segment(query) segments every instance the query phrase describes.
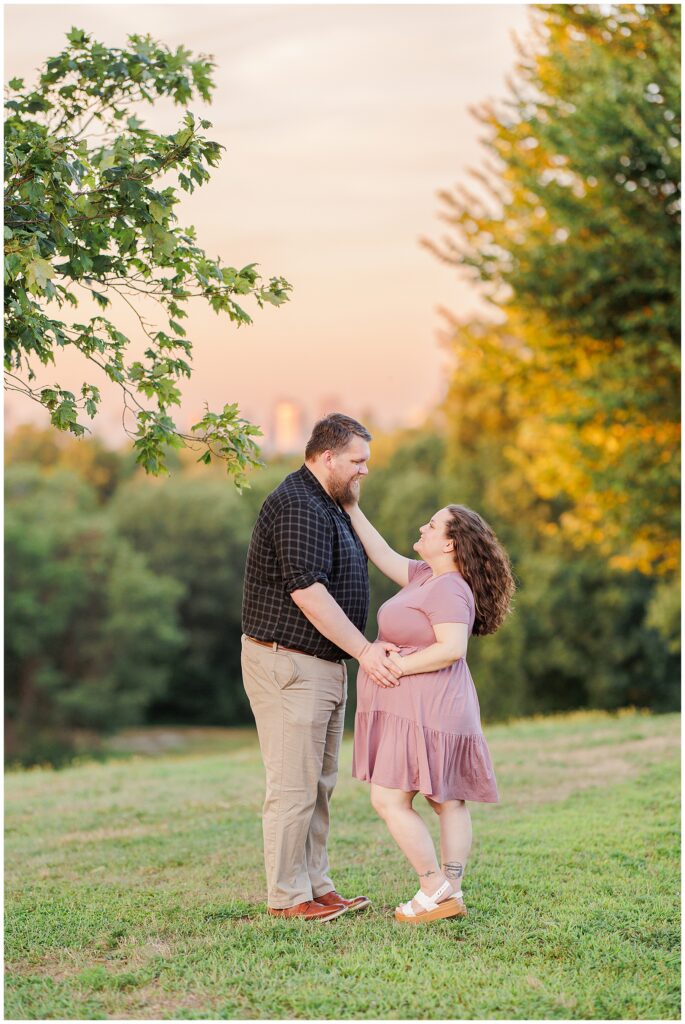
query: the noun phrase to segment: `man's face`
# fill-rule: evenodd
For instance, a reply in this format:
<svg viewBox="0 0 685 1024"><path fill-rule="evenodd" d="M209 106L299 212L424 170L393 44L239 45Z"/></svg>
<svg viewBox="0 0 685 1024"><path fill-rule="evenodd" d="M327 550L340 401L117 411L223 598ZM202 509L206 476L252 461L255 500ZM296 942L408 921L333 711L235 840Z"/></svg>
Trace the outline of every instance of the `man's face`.
<svg viewBox="0 0 685 1024"><path fill-rule="evenodd" d="M340 504L348 503L356 496L354 492L357 484L368 472L367 463L370 457L370 450L368 442L354 434L352 439L347 448L336 453L331 453L328 469L328 488L332 498Z"/></svg>

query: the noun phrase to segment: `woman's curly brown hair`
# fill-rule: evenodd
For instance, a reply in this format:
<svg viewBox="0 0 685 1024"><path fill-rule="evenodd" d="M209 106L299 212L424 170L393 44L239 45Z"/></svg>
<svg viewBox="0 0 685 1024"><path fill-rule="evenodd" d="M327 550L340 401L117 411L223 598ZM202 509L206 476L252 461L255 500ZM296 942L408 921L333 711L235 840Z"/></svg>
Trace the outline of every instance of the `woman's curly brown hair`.
<svg viewBox="0 0 685 1024"><path fill-rule="evenodd" d="M454 556L457 567L473 592L476 612L472 635L480 636L494 633L502 624L509 611L515 585L508 556L490 526L473 510L461 505L448 505L450 518L446 526L446 537L454 542Z"/></svg>

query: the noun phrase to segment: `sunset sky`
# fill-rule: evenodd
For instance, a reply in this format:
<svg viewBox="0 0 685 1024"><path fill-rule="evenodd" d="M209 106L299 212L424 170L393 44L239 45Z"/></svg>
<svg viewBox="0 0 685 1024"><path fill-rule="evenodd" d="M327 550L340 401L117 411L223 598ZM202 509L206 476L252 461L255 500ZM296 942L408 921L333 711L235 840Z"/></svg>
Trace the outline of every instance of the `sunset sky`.
<svg viewBox="0 0 685 1024"><path fill-rule="evenodd" d="M193 102L188 107L214 124L206 134L227 147L210 183L182 201L179 222L194 225L207 252L237 267L258 260L265 276L282 274L294 285L291 302L280 309L254 310L255 324L239 330L199 306L193 307L188 334L195 343L193 379L183 383L184 405L175 415L182 427L200 417L205 400L213 410L237 400L245 415L266 426L278 399L300 401L309 420L329 406L358 415L371 408L382 426L416 422L442 396L447 360L437 340L440 305L462 314L482 308L476 290L419 245L419 238L440 236L438 190L469 182L467 169L482 163L481 128L468 111L470 105L506 94L505 79L516 62L512 32L525 39L530 15L526 5L351 6L169 5L5 6L5 79L18 75L31 81L40 62L62 49L65 31L76 24L108 45L124 45L127 33L150 33L163 42L213 56L217 64L213 104ZM55 383L78 390L84 380L102 386L104 414L92 427L112 442L122 441L120 393L76 356L39 375L39 385ZM29 420L46 424L48 415L28 399L6 395L6 426ZM143 110L147 126L169 131L182 119L182 109L165 102Z"/></svg>

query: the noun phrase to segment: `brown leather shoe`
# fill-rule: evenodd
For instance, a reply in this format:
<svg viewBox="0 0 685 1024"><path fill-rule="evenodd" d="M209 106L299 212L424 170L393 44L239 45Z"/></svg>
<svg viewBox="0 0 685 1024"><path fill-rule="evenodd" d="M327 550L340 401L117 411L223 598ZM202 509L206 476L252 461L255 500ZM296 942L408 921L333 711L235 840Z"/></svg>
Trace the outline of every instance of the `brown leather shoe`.
<svg viewBox="0 0 685 1024"><path fill-rule="evenodd" d="M267 912L272 916L286 918L301 917L307 920L319 921L323 922L333 920L345 912L346 908L338 903L334 903L330 905L323 905L316 901L310 900L298 904L291 907L282 909L272 908L267 908Z"/></svg>
<svg viewBox="0 0 685 1024"><path fill-rule="evenodd" d="M353 911L365 909L370 906L371 902L367 897L361 896L349 900L344 898L334 890L323 895L315 897L317 902L326 906L331 907L336 905L341 906L347 911Z"/></svg>

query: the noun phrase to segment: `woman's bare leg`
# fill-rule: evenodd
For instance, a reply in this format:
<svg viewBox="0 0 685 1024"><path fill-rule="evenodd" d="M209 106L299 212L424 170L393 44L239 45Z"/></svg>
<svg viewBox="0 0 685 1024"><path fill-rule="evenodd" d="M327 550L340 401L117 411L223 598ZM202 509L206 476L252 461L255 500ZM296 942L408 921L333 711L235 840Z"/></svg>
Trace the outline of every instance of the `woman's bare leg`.
<svg viewBox="0 0 685 1024"><path fill-rule="evenodd" d="M470 812L464 800L451 800L440 803L427 798L430 805L439 816L441 848L442 869L451 882L455 891L459 891L471 848L472 840L472 830Z"/></svg>
<svg viewBox="0 0 685 1024"><path fill-rule="evenodd" d="M416 793L384 788L371 783L371 799L373 807L386 824L391 834L419 877L420 888L430 897L445 882L447 875L440 869L431 836L423 820L413 807L412 802ZM412 900L412 905L417 912L422 912L421 906ZM455 890L452 886L445 894L445 899Z"/></svg>

